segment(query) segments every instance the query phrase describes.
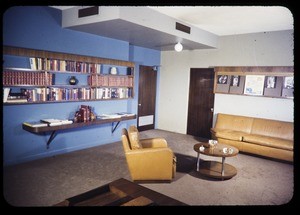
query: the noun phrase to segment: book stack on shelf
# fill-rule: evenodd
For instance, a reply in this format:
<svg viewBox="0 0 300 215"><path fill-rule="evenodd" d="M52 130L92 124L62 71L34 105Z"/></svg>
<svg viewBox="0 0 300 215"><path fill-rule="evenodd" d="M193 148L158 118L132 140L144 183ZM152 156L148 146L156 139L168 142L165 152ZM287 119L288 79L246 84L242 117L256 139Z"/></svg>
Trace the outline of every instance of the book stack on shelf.
<svg viewBox="0 0 300 215"><path fill-rule="evenodd" d="M103 114L97 115L97 118L100 119L117 119L123 117L127 117L136 115L134 113L124 112L119 112L117 113Z"/></svg>
<svg viewBox="0 0 300 215"><path fill-rule="evenodd" d="M47 127L48 125L48 123L40 122L25 122L22 124L30 127Z"/></svg>
<svg viewBox="0 0 300 215"><path fill-rule="evenodd" d="M57 126L61 125L72 124L73 122L72 120L64 119L56 119L51 118L47 119L41 119L41 122L45 123L49 126Z"/></svg>
<svg viewBox="0 0 300 215"><path fill-rule="evenodd" d="M4 96L6 97L3 98L5 102L10 103L24 103L28 102L28 99L26 93L22 92L23 93L14 93L10 92L10 88L5 88L6 91Z"/></svg>
<svg viewBox="0 0 300 215"><path fill-rule="evenodd" d="M6 103L27 103L28 101L26 97L22 96L8 96L7 101L6 99Z"/></svg>
<svg viewBox="0 0 300 215"><path fill-rule="evenodd" d="M60 119L48 118L46 119L41 119L40 121L26 122L25 122L22 124L27 126L34 127L46 127L51 126L49 127L56 126L71 124L74 122L72 120L64 119Z"/></svg>
<svg viewBox="0 0 300 215"><path fill-rule="evenodd" d="M36 86L52 85L53 83L53 74L49 73L41 72L37 71L33 72L29 72L25 70L21 71L21 69L10 69L12 70L5 69L3 73L3 85L7 86L18 85L38 85Z"/></svg>
<svg viewBox="0 0 300 215"><path fill-rule="evenodd" d="M121 115L115 114L101 114L96 116L98 117L96 118L101 119L116 119L121 118Z"/></svg>

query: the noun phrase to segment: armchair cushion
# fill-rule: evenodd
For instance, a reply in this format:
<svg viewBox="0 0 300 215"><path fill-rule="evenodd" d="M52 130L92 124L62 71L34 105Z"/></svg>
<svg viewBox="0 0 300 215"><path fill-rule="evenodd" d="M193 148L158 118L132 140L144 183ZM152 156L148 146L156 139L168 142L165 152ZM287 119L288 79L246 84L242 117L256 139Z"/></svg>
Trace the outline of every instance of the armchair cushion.
<svg viewBox="0 0 300 215"><path fill-rule="evenodd" d="M139 141L142 146L142 148L164 148L168 147L166 140L163 138L148 138L146 139L142 139Z"/></svg>
<svg viewBox="0 0 300 215"><path fill-rule="evenodd" d="M139 133L136 127L134 126L130 126L128 131L128 135L130 143L131 150L132 149L138 149L142 148L142 146L140 142L139 141Z"/></svg>

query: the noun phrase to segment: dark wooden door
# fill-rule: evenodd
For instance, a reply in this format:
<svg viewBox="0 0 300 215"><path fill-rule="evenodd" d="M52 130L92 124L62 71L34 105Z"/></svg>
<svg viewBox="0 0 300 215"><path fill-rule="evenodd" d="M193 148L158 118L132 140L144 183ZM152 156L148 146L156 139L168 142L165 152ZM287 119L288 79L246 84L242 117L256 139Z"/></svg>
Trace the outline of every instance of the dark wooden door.
<svg viewBox="0 0 300 215"><path fill-rule="evenodd" d="M210 128L212 127L213 114L214 96L213 90L214 84L214 69L208 68L191 68L190 73L189 101L188 111L187 134L205 138L211 138L210 132Z"/></svg>
<svg viewBox="0 0 300 215"><path fill-rule="evenodd" d="M139 69L139 82L138 103L138 124L137 126L139 131L149 130L150 129L154 129L155 117L156 95L156 90L157 72L152 68L154 67L146 66L140 66Z"/></svg>

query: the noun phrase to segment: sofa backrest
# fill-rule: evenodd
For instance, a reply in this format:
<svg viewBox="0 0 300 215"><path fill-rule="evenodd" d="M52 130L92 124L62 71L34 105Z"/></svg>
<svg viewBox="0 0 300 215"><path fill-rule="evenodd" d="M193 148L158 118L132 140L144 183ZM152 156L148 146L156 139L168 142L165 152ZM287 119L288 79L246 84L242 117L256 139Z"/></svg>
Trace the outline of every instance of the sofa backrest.
<svg viewBox="0 0 300 215"><path fill-rule="evenodd" d="M243 116L218 113L215 128L220 129L226 129L243 132L251 134L261 135L278 138L289 140L294 140L294 122L287 122L283 121L266 119L262 118L258 118Z"/></svg>
<svg viewBox="0 0 300 215"><path fill-rule="evenodd" d="M251 131L251 134L265 135L266 136L284 139L291 140L293 140L294 128L294 124L291 122L287 122L274 120L257 118L254 118Z"/></svg>
<svg viewBox="0 0 300 215"><path fill-rule="evenodd" d="M216 122L215 127L215 128L220 129L227 129L231 130L244 132L246 133L250 133L253 120L253 118L249 117L234 115L219 113L218 113Z"/></svg>

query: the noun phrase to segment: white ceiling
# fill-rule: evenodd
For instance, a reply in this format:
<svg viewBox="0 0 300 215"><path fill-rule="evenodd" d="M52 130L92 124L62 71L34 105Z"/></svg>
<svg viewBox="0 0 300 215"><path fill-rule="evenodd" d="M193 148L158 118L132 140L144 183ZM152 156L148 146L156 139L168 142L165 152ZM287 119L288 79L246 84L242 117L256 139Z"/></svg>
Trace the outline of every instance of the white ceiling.
<svg viewBox="0 0 300 215"><path fill-rule="evenodd" d="M262 32L288 30L293 29L294 20L292 14L288 8L279 6L162 6L158 7L149 7L159 12L190 24L219 36ZM62 10L74 7L72 6L52 6Z"/></svg>
<svg viewBox="0 0 300 215"><path fill-rule="evenodd" d="M270 31L276 31L293 29L293 16L288 8L279 6L220 6L216 7L206 6L197 6L193 7L187 6L175 6L171 7L149 7L151 8L172 17L183 21L220 36L250 33L254 33Z"/></svg>

